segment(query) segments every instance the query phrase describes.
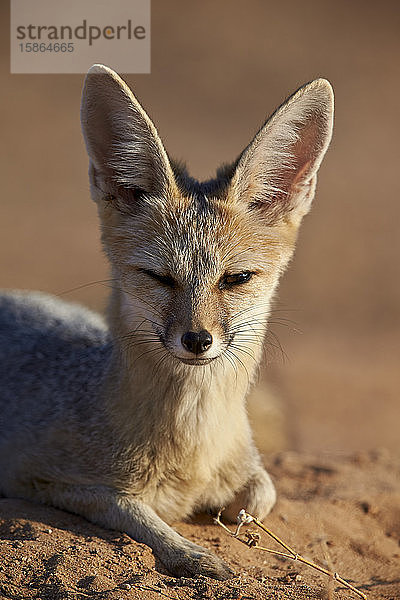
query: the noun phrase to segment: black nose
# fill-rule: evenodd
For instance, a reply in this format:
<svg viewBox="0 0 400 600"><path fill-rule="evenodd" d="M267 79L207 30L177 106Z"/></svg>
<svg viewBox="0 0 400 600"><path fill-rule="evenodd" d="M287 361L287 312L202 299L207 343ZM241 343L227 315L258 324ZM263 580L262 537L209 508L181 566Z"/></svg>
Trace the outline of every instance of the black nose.
<svg viewBox="0 0 400 600"><path fill-rule="evenodd" d="M189 331L183 334L181 340L182 344L186 350L193 353L197 355L205 352L212 344L212 336L207 330L203 330L199 332Z"/></svg>

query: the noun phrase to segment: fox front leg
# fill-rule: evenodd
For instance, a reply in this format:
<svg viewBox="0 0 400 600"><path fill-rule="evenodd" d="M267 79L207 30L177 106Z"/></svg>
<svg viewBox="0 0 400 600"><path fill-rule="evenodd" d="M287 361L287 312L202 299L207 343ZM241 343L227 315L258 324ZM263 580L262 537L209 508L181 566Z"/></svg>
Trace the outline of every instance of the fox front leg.
<svg viewBox="0 0 400 600"><path fill-rule="evenodd" d="M276 501L276 493L274 485L268 473L261 465L257 465L243 488L239 491L234 499L224 511L223 514L224 518L235 523L239 512L242 509L261 520L271 511Z"/></svg>
<svg viewBox="0 0 400 600"><path fill-rule="evenodd" d="M125 532L135 540L150 546L157 557L173 575L179 577L183 576L190 577L202 575L221 580L227 579L233 576L231 569L218 557L206 549L193 543L181 536L168 525L146 504L127 495L121 494L110 488L99 486L69 486L61 484L49 484L42 487L40 500L62 509L81 515L90 521L103 527Z"/></svg>

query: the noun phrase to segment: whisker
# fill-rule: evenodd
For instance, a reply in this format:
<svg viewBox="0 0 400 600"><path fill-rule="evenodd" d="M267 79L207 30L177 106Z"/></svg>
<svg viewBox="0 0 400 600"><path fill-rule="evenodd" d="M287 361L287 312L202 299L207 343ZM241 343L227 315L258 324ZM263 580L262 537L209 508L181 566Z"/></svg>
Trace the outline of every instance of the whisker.
<svg viewBox="0 0 400 600"><path fill-rule="evenodd" d="M232 343L230 345L231 348L234 348L246 354L256 362L257 362L257 360L253 353L243 348L240 345Z"/></svg>
<svg viewBox="0 0 400 600"><path fill-rule="evenodd" d="M164 350L164 348L160 347L158 348L153 348L145 352L144 352L137 357L136 358L137 361L139 361L142 357L151 353L160 352Z"/></svg>
<svg viewBox="0 0 400 600"><path fill-rule="evenodd" d="M224 355L232 367L235 374L235 388L237 385L237 368L234 360L231 358L230 353L228 348L227 348L224 353Z"/></svg>
<svg viewBox="0 0 400 600"><path fill-rule="evenodd" d="M250 379L248 371L246 366L240 358L228 347L226 350L227 353L231 354L238 363L242 366L246 373L247 377L248 385L250 384Z"/></svg>
<svg viewBox="0 0 400 600"><path fill-rule="evenodd" d="M55 294L56 296L60 297L67 294L72 293L91 286L94 285L104 284L109 283L113 281L117 281L117 279L104 279L83 284Z"/></svg>

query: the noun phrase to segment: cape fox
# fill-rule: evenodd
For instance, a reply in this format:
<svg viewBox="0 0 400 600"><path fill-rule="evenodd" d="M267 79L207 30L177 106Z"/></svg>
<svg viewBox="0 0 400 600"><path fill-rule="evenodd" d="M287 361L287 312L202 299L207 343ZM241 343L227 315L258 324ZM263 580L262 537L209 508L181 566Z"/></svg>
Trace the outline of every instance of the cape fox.
<svg viewBox="0 0 400 600"><path fill-rule="evenodd" d="M177 576L205 575L224 580L233 574L229 567L209 551L181 537L167 523L188 517L192 512L227 507L234 516L241 507L262 518L271 510L277 495L255 447L246 414L245 398L261 356L271 301L279 279L293 253L298 228L314 197L317 172L331 138L334 94L328 81L317 79L298 90L264 124L233 165L219 169L216 178L201 184L190 177L183 166L170 160L152 122L126 84L109 68L95 64L88 72L83 89L81 121L89 159L91 193L99 208L103 246L111 266L112 289L106 320L83 308L40 293L9 292L0 297L0 493L6 496L32 499L82 515L92 522L121 531L150 546L171 573Z"/></svg>

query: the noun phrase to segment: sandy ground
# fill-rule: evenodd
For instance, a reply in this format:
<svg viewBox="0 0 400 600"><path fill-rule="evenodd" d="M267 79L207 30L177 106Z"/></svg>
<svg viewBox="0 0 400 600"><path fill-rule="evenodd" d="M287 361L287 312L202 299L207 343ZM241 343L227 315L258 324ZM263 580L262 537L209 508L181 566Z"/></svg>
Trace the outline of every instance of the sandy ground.
<svg viewBox="0 0 400 600"><path fill-rule="evenodd" d="M226 560L233 568L236 577L222 584L204 577L197 579L173 579L154 558L150 550L120 532L106 531L76 516L24 501L1 499L0 504L0 598L58 600L96 598L115 600L141 599L150 600L163 598L180 599L304 600L358 598L355 594L306 566L253 549L248 549L211 522L209 517L199 517L194 523L178 523L176 529L190 539L211 549ZM338 458L288 452L278 453L267 463L278 488L279 502L264 523L300 554L339 574L361 590L371 600L394 600L400 598L400 469L389 453L382 451L356 454ZM279 549L273 540L263 538L262 543L271 549Z"/></svg>

